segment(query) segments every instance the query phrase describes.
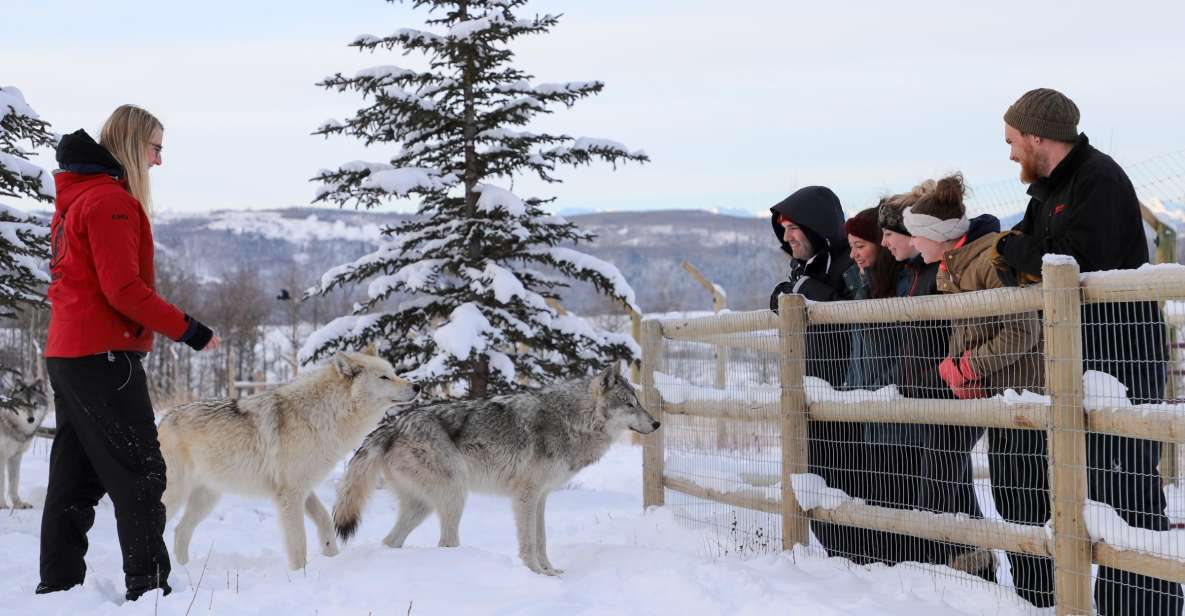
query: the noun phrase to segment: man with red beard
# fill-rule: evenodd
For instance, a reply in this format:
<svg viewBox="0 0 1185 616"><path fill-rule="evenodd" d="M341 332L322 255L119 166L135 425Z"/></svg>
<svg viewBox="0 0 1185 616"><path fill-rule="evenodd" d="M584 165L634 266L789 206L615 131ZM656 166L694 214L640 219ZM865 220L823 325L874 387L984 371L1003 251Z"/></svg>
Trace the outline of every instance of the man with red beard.
<svg viewBox="0 0 1185 616"><path fill-rule="evenodd" d="M1024 93L1005 113L1005 140L1011 147L1010 158L1021 166L1021 177L1031 197L1023 220L997 242L995 263L1004 281L1014 284L1040 279L1042 258L1047 253L1073 256L1083 272L1138 268L1149 260L1139 203L1130 179L1113 159L1095 149L1077 129L1080 113L1075 103L1059 91L1043 88ZM1127 388L1127 395L1134 404L1160 401L1164 393L1166 360L1165 333L1156 302L1129 302L1085 305L1082 312L1084 370L1098 370L1116 376ZM1157 467L1161 451L1157 442L1093 433L1087 436L1089 498L1112 505L1129 526L1160 531L1170 529ZM1094 595L1098 614L1181 615L1183 603L1180 584L1100 566ZM1017 590L1042 608L1052 596L1052 571L1048 563ZM1016 471L1011 478L1016 489L1035 489L1043 478ZM1048 493L1042 498L1031 498L1032 515L1045 519L1049 516ZM1031 472L1044 473L1044 466Z"/></svg>

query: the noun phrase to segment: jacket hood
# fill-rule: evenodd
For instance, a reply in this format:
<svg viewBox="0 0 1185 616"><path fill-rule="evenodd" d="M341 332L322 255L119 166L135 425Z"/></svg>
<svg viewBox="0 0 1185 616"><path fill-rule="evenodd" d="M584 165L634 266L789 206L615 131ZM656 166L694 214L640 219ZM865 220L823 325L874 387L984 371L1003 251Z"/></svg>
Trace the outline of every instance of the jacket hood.
<svg viewBox="0 0 1185 616"><path fill-rule="evenodd" d="M61 170L73 173L84 174L104 173L116 178L122 178L124 174L122 166L114 156L105 148L94 140L85 130L80 129L62 137L57 148L56 159Z"/></svg>
<svg viewBox="0 0 1185 616"><path fill-rule="evenodd" d="M818 186L810 186L797 190L785 199L770 208L772 228L783 250L788 254L792 254L792 250L782 237L782 227L777 223L778 213L790 219L797 225L807 231L812 240L821 239L824 246L814 246L816 253L842 251L847 251L846 237L843 230L844 216L839 199L829 188Z"/></svg>
<svg viewBox="0 0 1185 616"><path fill-rule="evenodd" d="M57 149L56 156L60 169L54 173L54 177L57 194L55 205L57 212L64 215L81 194L92 188L104 185L119 187L125 191L127 186L122 167L111 153L91 138L85 131L81 129L62 137Z"/></svg>
<svg viewBox="0 0 1185 616"><path fill-rule="evenodd" d="M989 233L997 233L1002 229L998 218L990 214L984 214L970 219L965 243L970 243Z"/></svg>

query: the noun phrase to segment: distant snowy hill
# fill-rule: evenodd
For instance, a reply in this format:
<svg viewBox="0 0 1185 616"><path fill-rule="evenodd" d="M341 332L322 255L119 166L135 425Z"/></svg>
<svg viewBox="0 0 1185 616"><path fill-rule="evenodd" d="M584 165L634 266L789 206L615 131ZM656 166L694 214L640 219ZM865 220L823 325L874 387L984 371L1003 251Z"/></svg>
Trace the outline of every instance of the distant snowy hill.
<svg viewBox="0 0 1185 616"><path fill-rule="evenodd" d="M566 214L565 218L598 235L596 242L581 249L614 263L631 283L644 310L674 310L710 308L711 298L680 266L685 258L728 292L730 309L753 309L767 306L769 291L786 268L786 261L774 241L768 219L731 211L719 214L697 210L665 210L661 211ZM318 278L324 270L368 253L379 241L382 228L393 226L407 215L302 207L268 211L221 211L199 214L158 214L154 228L162 259L173 259L207 280L221 278L224 273L243 268L253 269L265 280L283 280L295 265L308 282ZM575 311L587 314L611 311L591 289L573 288L565 295L564 304Z"/></svg>

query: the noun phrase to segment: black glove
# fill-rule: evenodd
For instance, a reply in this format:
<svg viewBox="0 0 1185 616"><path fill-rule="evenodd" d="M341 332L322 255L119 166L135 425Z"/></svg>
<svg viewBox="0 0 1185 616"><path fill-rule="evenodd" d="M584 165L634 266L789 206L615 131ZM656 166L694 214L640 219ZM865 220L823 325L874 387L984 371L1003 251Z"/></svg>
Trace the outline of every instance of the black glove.
<svg viewBox="0 0 1185 616"><path fill-rule="evenodd" d="M791 280L784 281L776 285L770 297L770 310L776 314L778 311L778 301L780 296L784 294L793 293L795 282Z"/></svg>
<svg viewBox="0 0 1185 616"><path fill-rule="evenodd" d="M208 327L186 313L185 318L188 325L187 329L178 341L186 344L196 351L202 351L213 337L213 331Z"/></svg>
<svg viewBox="0 0 1185 616"><path fill-rule="evenodd" d="M1019 270L1008 263L1004 256L1010 241L1021 234L1016 231L1003 233L997 241L992 245L990 255L993 264L1002 283L1006 286L1014 287L1040 283L1042 277Z"/></svg>

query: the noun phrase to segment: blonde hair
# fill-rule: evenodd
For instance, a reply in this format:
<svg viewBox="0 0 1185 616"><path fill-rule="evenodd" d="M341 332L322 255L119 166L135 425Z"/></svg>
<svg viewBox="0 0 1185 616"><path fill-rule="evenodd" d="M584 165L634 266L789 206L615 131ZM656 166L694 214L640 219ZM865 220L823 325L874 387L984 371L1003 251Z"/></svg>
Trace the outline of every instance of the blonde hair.
<svg viewBox="0 0 1185 616"><path fill-rule="evenodd" d="M894 194L884 198L884 203L888 204L899 210L908 209L923 199L928 197L934 193L937 187L937 183L931 179L927 179L915 186L909 192Z"/></svg>
<svg viewBox="0 0 1185 616"><path fill-rule="evenodd" d="M157 118L147 111L134 105L122 105L115 110L105 122L100 132L100 144L110 152L122 165L131 195L139 201L146 214L151 212L151 194L148 173L148 160L144 157L153 132L158 129L163 130L163 126Z"/></svg>

